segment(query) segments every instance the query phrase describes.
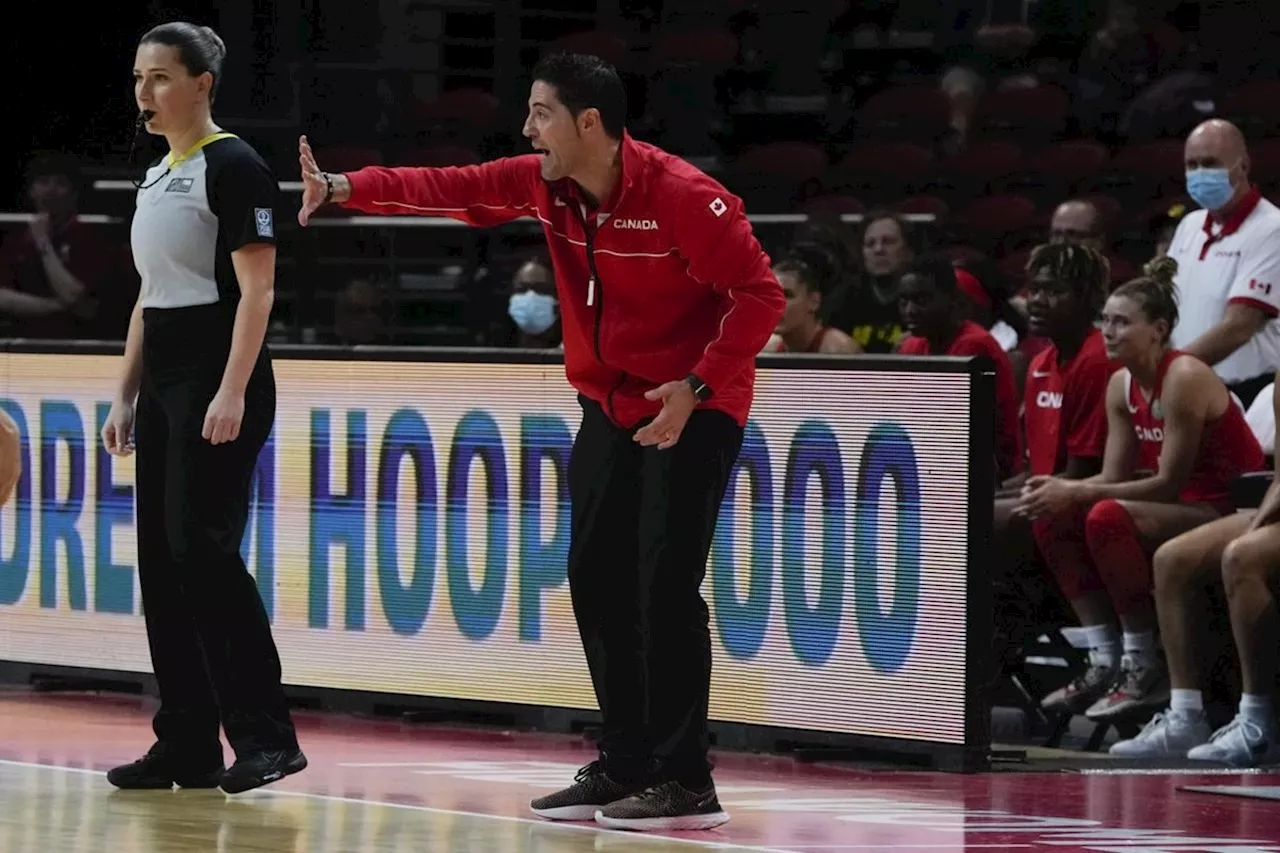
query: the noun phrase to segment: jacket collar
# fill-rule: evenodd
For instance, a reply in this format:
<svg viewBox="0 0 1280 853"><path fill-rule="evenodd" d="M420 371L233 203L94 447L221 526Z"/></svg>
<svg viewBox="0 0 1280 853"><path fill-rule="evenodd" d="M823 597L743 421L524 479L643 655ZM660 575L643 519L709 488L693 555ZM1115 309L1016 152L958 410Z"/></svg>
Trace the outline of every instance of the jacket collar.
<svg viewBox="0 0 1280 853"><path fill-rule="evenodd" d="M1211 222L1222 226L1221 236L1226 236L1235 233L1246 219L1255 209L1261 198L1260 190L1255 186L1251 186L1249 190L1239 201L1226 217L1219 217L1212 212L1205 218L1204 229L1206 233L1211 233Z"/></svg>
<svg viewBox="0 0 1280 853"><path fill-rule="evenodd" d="M625 128L619 147L619 156L622 162L621 179L606 198L600 200L599 209L609 211L615 209L634 183L644 164L644 155L639 145ZM574 180L567 178L548 183L552 193L567 203L577 205L587 201L586 195Z"/></svg>

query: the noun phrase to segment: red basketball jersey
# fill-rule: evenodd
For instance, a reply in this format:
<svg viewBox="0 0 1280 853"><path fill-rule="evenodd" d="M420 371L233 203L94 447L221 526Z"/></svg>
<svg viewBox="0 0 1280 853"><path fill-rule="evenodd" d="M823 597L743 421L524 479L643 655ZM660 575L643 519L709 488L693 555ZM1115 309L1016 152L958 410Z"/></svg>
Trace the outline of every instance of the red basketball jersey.
<svg viewBox="0 0 1280 853"><path fill-rule="evenodd" d="M1068 362L1060 363L1057 347L1052 345L1036 355L1029 366L1024 393L1024 415L1030 472L1034 475L1056 475L1065 470L1068 456L1102 459L1108 429L1105 398L1109 378L1120 365L1108 358L1100 331L1094 329L1088 334L1077 353Z"/></svg>
<svg viewBox="0 0 1280 853"><path fill-rule="evenodd" d="M1230 498L1230 482L1241 474L1265 469L1265 456L1240 407L1233 396L1222 416L1206 424L1191 474L1179 496L1180 501L1186 503L1217 503ZM1125 370L1125 393L1127 406L1138 442L1138 469L1157 471L1164 438L1164 423L1161 397L1164 379L1171 362L1185 354L1171 349L1161 361L1150 401L1146 399L1129 372Z"/></svg>

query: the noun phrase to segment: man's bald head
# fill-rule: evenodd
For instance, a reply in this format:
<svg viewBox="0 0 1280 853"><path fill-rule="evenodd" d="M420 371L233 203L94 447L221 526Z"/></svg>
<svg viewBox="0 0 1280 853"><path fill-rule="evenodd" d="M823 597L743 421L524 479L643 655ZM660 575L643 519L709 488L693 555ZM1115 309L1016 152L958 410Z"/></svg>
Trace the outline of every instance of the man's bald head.
<svg viewBox="0 0 1280 853"><path fill-rule="evenodd" d="M1091 202L1081 199L1065 201L1055 209L1050 221L1050 243L1073 243L1089 246L1099 251L1105 250L1104 230L1101 211Z"/></svg>
<svg viewBox="0 0 1280 853"><path fill-rule="evenodd" d="M1222 119L1210 119L1200 124L1188 135L1185 145L1185 156L1188 169L1204 167L1231 167L1247 156L1247 147L1243 134L1233 123ZM1212 163L1204 162L1212 159Z"/></svg>
<svg viewBox="0 0 1280 853"><path fill-rule="evenodd" d="M1250 166L1246 142L1239 128L1230 122L1222 119L1211 119L1199 124L1188 136L1183 149L1189 192L1195 201L1211 211L1220 211L1230 207L1248 191ZM1230 187L1229 195L1226 189L1214 193L1212 183L1221 181L1224 170Z"/></svg>

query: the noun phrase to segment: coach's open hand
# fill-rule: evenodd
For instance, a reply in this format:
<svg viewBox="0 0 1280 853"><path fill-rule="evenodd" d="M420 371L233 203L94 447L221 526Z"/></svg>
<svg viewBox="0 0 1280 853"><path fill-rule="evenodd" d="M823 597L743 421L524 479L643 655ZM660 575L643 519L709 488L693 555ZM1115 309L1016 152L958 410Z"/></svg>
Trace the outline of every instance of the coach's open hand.
<svg viewBox="0 0 1280 853"><path fill-rule="evenodd" d="M669 449L677 443L684 428L698 401L688 381L680 380L666 383L645 393L646 400L663 402L662 409L654 420L637 431L633 439L644 446L657 445L658 449Z"/></svg>
<svg viewBox="0 0 1280 853"><path fill-rule="evenodd" d="M298 222L303 227L307 226L311 217L320 207L329 202L340 203L350 198L350 182L344 174L331 174L327 176L319 167L305 134L299 141L299 156L300 170L303 186L303 195L298 215ZM329 185L331 181L333 186L333 194L329 197Z"/></svg>

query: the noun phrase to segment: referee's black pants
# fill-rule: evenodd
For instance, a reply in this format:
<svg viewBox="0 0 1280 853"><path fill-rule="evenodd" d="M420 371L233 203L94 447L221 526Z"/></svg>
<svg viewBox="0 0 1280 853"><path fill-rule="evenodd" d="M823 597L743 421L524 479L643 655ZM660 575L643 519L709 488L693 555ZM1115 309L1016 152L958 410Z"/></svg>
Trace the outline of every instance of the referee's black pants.
<svg viewBox="0 0 1280 853"><path fill-rule="evenodd" d="M572 511L568 574L574 610L603 721L600 751L607 774L623 783L674 780L697 791L710 781L707 722L712 658L708 608L700 592L721 502L742 443L743 430L731 416L712 410L694 411L674 448L643 447L632 440L636 430L614 426L599 405L580 396L584 415L572 449L568 474Z"/></svg>
<svg viewBox="0 0 1280 853"><path fill-rule="evenodd" d="M166 751L197 766L221 766L220 724L237 756L298 746L282 688L280 663L263 602L239 552L247 523L253 470L274 424L276 395L272 365L264 346L246 389L244 414L238 439L215 446L201 437L206 411L219 386L229 351L233 317L226 306L144 310L143 375L136 412L136 484L139 580L153 666L162 703L152 725Z"/></svg>

